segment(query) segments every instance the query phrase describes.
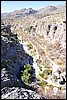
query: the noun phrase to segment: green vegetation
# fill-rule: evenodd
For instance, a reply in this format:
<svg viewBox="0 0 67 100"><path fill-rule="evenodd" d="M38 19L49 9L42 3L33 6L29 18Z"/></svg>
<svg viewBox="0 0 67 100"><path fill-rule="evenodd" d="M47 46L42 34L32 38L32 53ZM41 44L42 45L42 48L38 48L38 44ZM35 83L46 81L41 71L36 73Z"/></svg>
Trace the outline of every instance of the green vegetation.
<svg viewBox="0 0 67 100"><path fill-rule="evenodd" d="M44 88L47 83L46 81L43 81L38 84L43 88Z"/></svg>
<svg viewBox="0 0 67 100"><path fill-rule="evenodd" d="M42 66L39 66L40 71L42 71Z"/></svg>
<svg viewBox="0 0 67 100"><path fill-rule="evenodd" d="M53 75L52 79L55 81L57 81L57 76Z"/></svg>
<svg viewBox="0 0 67 100"><path fill-rule="evenodd" d="M26 64L25 66L24 64L24 68L28 70L28 71L32 71L31 65L30 64Z"/></svg>
<svg viewBox="0 0 67 100"><path fill-rule="evenodd" d="M42 72L45 74L49 74L53 71L52 70L46 69Z"/></svg>
<svg viewBox="0 0 67 100"><path fill-rule="evenodd" d="M51 72L51 70L47 69L46 69L43 71L44 72L39 74L43 79L45 75L46 76L50 74ZM40 67L41 67L41 66L40 65Z"/></svg>
<svg viewBox="0 0 67 100"><path fill-rule="evenodd" d="M44 70L43 72L44 74L48 74L49 72L49 70Z"/></svg>
<svg viewBox="0 0 67 100"><path fill-rule="evenodd" d="M34 49L34 52L36 52L36 49Z"/></svg>
<svg viewBox="0 0 67 100"><path fill-rule="evenodd" d="M29 50L33 48L32 44L29 44L27 45L28 49Z"/></svg>
<svg viewBox="0 0 67 100"><path fill-rule="evenodd" d="M39 63L40 61L40 59L38 59L37 58L36 63Z"/></svg>
<svg viewBox="0 0 67 100"><path fill-rule="evenodd" d="M44 68L51 68L53 67L49 65L49 62L45 62L47 63L43 64Z"/></svg>
<svg viewBox="0 0 67 100"><path fill-rule="evenodd" d="M44 78L44 73L40 73L39 75L43 78Z"/></svg>
<svg viewBox="0 0 67 100"><path fill-rule="evenodd" d="M31 73L32 69L30 64L26 64L25 66L24 64L24 70L22 74L21 75L21 80L26 84L28 84L31 77Z"/></svg>
<svg viewBox="0 0 67 100"><path fill-rule="evenodd" d="M24 70L23 75L22 77L21 75L21 79L24 83L28 83L30 76L30 75L27 70Z"/></svg>

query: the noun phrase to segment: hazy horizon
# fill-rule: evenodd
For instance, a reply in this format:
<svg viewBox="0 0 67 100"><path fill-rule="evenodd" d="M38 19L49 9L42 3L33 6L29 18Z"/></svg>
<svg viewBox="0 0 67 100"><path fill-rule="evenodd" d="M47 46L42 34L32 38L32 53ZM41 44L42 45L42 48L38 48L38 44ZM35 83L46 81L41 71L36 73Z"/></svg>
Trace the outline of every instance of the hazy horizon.
<svg viewBox="0 0 67 100"><path fill-rule="evenodd" d="M27 8L25 9L31 8L35 10L38 10L44 7L52 5L50 6L56 6L61 5L66 3L66 1L1 1L1 13L8 13L13 11L22 9Z"/></svg>

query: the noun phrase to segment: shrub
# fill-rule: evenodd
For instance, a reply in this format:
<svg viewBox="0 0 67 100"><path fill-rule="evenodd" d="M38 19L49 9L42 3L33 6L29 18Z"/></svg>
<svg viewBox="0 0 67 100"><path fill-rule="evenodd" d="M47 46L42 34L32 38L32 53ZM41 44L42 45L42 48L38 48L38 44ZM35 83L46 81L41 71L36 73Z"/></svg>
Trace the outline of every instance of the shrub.
<svg viewBox="0 0 67 100"><path fill-rule="evenodd" d="M36 52L36 49L34 49L34 52Z"/></svg>
<svg viewBox="0 0 67 100"><path fill-rule="evenodd" d="M26 64L25 66L24 64L24 70L21 76L21 80L25 83L28 84L29 82L30 77L31 79L31 73L32 69L30 64Z"/></svg>
<svg viewBox="0 0 67 100"><path fill-rule="evenodd" d="M40 71L42 71L42 66L39 66Z"/></svg>
<svg viewBox="0 0 67 100"><path fill-rule="evenodd" d="M23 76L21 76L21 80L25 83L28 83L30 77L30 73L29 75L27 68L25 71L24 69Z"/></svg>
<svg viewBox="0 0 67 100"><path fill-rule="evenodd" d="M44 88L47 83L46 81L43 81L38 84L43 88Z"/></svg>
<svg viewBox="0 0 67 100"><path fill-rule="evenodd" d="M44 74L48 74L48 70L44 70L43 72Z"/></svg>
<svg viewBox="0 0 67 100"><path fill-rule="evenodd" d="M28 31L29 33L33 27L34 26L28 26L30 27L26 28Z"/></svg>
<svg viewBox="0 0 67 100"><path fill-rule="evenodd" d="M39 58L38 60L37 58L36 63L41 63L42 62Z"/></svg>
<svg viewBox="0 0 67 100"><path fill-rule="evenodd" d="M27 45L28 49L29 50L33 48L32 44L29 44Z"/></svg>
<svg viewBox="0 0 67 100"><path fill-rule="evenodd" d="M39 75L43 78L44 78L44 73L40 73Z"/></svg>
<svg viewBox="0 0 67 100"><path fill-rule="evenodd" d="M52 71L48 69L46 71L46 68L43 72L45 76L45 74L50 74Z"/></svg>
<svg viewBox="0 0 67 100"><path fill-rule="evenodd" d="M52 79L55 81L57 81L57 76L53 75Z"/></svg>
<svg viewBox="0 0 67 100"><path fill-rule="evenodd" d="M45 70L44 69L43 73L38 74L43 78L45 77L43 76L49 75L51 72L51 70L47 70L49 69ZM40 67L41 67L41 66L40 65ZM41 70L42 70L42 69L41 68Z"/></svg>

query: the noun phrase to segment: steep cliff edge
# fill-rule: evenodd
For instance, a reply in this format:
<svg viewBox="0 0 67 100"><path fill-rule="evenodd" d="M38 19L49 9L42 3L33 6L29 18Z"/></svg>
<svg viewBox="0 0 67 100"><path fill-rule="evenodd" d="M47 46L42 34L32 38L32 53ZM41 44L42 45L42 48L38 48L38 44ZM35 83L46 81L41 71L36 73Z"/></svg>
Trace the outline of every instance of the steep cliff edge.
<svg viewBox="0 0 67 100"><path fill-rule="evenodd" d="M30 63L30 60L33 64L33 58L28 54L27 54L23 48L23 47L19 42L17 36L17 34L12 34L11 30L10 29L11 26L9 25L5 26L2 22L1 25L1 94L2 92L1 98L4 99L27 99L25 98L30 99L41 99L44 98L36 93L37 92L32 91L36 88L33 87L33 88L29 85L24 83L24 80L20 80L22 79L17 76L20 75L19 72L21 73L20 70L21 67L23 69L22 72L24 69L24 65L29 64L31 66L29 63ZM33 78L36 76L31 77ZM33 82L33 81L34 80L30 81ZM32 70L33 72L33 67Z"/></svg>

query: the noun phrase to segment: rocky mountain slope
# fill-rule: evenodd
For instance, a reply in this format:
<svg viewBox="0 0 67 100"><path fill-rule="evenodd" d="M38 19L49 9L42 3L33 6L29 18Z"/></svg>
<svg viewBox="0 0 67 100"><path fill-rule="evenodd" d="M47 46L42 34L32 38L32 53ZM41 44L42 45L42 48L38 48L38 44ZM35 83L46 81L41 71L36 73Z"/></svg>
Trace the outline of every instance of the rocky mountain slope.
<svg viewBox="0 0 67 100"><path fill-rule="evenodd" d="M34 10L31 8L28 9L24 8L26 9L16 10L14 12L6 13L8 14L2 13L2 17L4 17L8 18L9 17L14 18L21 17L25 15L35 14L39 11L35 10Z"/></svg>
<svg viewBox="0 0 67 100"><path fill-rule="evenodd" d="M12 96L11 92L9 91L13 91L12 94L15 91L19 91L19 88L15 88L18 90L12 90L12 87L23 87L21 89L21 90L23 94L21 97L21 94L19 98L24 98L25 92L23 92L23 91L27 91L26 95L28 92L28 90L26 90L22 89L23 88L30 89L30 92L32 91L31 90L35 90L39 95L36 97L40 99L43 95L43 98L50 99L65 99L66 97L66 6L64 5L60 5L58 6L48 6L37 11L33 10L32 8L26 9L17 10L7 15L9 16L3 17L1 19L2 23L1 24L1 46L2 44L1 51L1 56L2 54L1 60L2 65L1 74L2 83L1 81L2 91L2 98L12 98ZM8 92L8 94L3 97L4 93L3 90ZM19 13L20 17L17 16ZM14 96L15 94L18 99L17 95L15 93ZM35 94L33 91L32 93ZM41 97L38 96L41 95ZM31 81L30 79L31 77ZM11 89L10 87L11 85ZM6 88L7 86L7 90Z"/></svg>
<svg viewBox="0 0 67 100"><path fill-rule="evenodd" d="M16 34L12 34L11 30L10 29L10 25L6 26L2 23L1 24L1 81L2 95L2 99L7 99L5 98L9 99L7 98L12 99L27 99L25 98L32 99L30 98L34 99L38 99L36 98L42 99L43 97L38 95L36 92L32 91L33 90L37 88L33 87L32 82L34 82L35 76L35 74L33 72L34 69L32 68L31 78L30 80L31 82L29 87L29 84L26 84L17 76L20 75L19 72L21 73L20 71L21 67L23 70L24 68L23 66L27 64L31 64L33 63L33 59L30 55L25 53L25 50L24 50L22 45L19 42ZM32 90L25 90L27 89L31 89ZM17 90L18 90L19 93L17 93ZM13 94L16 92L17 94ZM20 88L17 87L22 87ZM23 95L20 94L22 93ZM25 87L26 89L24 89Z"/></svg>
<svg viewBox="0 0 67 100"><path fill-rule="evenodd" d="M55 13L57 13L62 12L66 10L66 4L62 4L64 5L53 6L49 6L42 8L38 10L35 10L31 8L26 9L26 8L18 10L12 11L14 12L7 13L3 13L1 14L4 19L4 17L9 18L9 17L14 18L21 17L25 15L25 16L28 15L32 15L33 14L35 16L43 16L41 15L45 16Z"/></svg>

